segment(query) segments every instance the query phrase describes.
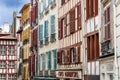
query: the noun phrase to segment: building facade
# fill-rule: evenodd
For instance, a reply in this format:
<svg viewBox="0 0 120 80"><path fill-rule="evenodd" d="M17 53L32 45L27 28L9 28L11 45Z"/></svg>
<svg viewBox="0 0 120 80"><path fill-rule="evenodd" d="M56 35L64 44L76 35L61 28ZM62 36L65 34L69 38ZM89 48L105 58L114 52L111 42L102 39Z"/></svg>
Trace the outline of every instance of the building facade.
<svg viewBox="0 0 120 80"><path fill-rule="evenodd" d="M23 27L21 21L21 16L19 19L19 25L17 29L16 28L17 33L16 31L17 35L17 41L18 39L17 46L17 59L18 63L17 61L18 65L18 72L17 79L20 80L22 79L22 35Z"/></svg>
<svg viewBox="0 0 120 80"><path fill-rule="evenodd" d="M115 42L116 40L115 45L116 43L115 47L116 45L115 55L116 53L115 58L115 79L118 80L120 79L120 63L119 65L120 59L120 48L119 44L120 38L120 21L119 23L120 17L120 0L114 0L114 4L113 5L115 10L114 11L114 16L115 14L114 18L115 22L114 24L116 24L114 26L115 30L114 28L115 34L114 32L115 36L115 40L114 38Z"/></svg>
<svg viewBox="0 0 120 80"><path fill-rule="evenodd" d="M58 38L58 26L57 28L58 24L58 0L39 0L38 3L38 23L39 21L38 26L39 24L38 29L38 45L39 43L38 50L38 77L34 78L37 79L44 80L48 79L52 80L56 80L56 76L55 72L57 67L57 54Z"/></svg>
<svg viewBox="0 0 120 80"><path fill-rule="evenodd" d="M23 29L22 34L22 80L30 80L29 73L29 63L28 59L29 61L30 49L29 51L30 47L30 3L28 3L24 5L20 11L21 15L21 25Z"/></svg>
<svg viewBox="0 0 120 80"><path fill-rule="evenodd" d="M83 34L81 33L83 33L82 29L83 31L82 24L82 5L83 7L82 2L84 1L80 0L60 0L58 4L58 33L59 43L58 48L57 61L57 65L56 76L58 80L82 80L83 76L82 77L83 71L82 67L83 57L81 56L85 56L81 53L83 53L83 48L82 44L83 38Z"/></svg>
<svg viewBox="0 0 120 80"><path fill-rule="evenodd" d="M114 75L115 73L114 74L115 68L115 61L114 63L115 59L115 54L114 52L115 48L114 44L115 46L114 36L115 38L114 33L114 21L115 23L114 18L114 11L113 4L112 0L102 0L101 3L101 18L100 16L101 20L101 24L100 27L101 25L100 36L100 40L101 46L100 57L99 62L100 60L100 76L101 80L111 80L109 79L113 80L117 80L113 78L116 76Z"/></svg>
<svg viewBox="0 0 120 80"><path fill-rule="evenodd" d="M17 42L16 38L12 37L11 34L6 33L8 34L0 33L0 80L17 80L17 56L16 52L17 54L16 50L17 52L16 45L16 40Z"/></svg>
<svg viewBox="0 0 120 80"><path fill-rule="evenodd" d="M30 20L31 26L31 31L30 32L31 36L30 45L31 45L30 49L29 64L30 78L33 79L37 74L37 65L38 51L38 1L36 0L31 0L31 11L30 14L31 12L30 17L31 22Z"/></svg>
<svg viewBox="0 0 120 80"><path fill-rule="evenodd" d="M84 62L84 80L100 80L100 70L99 72L100 66L99 62L98 58L99 60L100 48L100 43L99 45L100 37L99 39L100 35L99 37L100 33L99 35L100 26L98 25L100 25L99 14L100 16L99 11L99 6L100 0L84 0L84 2L83 3L85 8L83 12L85 14L83 15L84 17L83 23L85 28L84 29L84 41L83 43L85 47L84 50L85 57Z"/></svg>

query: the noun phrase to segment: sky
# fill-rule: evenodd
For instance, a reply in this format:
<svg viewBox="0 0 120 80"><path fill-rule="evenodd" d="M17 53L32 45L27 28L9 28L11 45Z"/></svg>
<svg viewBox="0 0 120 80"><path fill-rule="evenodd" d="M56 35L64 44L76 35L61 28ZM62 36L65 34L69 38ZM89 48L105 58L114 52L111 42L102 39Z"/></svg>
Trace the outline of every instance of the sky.
<svg viewBox="0 0 120 80"><path fill-rule="evenodd" d="M3 23L6 22L8 22L11 26L13 17L13 13L15 10L18 14L19 12L19 11L25 3L29 2L31 0L0 0L0 27L3 27Z"/></svg>

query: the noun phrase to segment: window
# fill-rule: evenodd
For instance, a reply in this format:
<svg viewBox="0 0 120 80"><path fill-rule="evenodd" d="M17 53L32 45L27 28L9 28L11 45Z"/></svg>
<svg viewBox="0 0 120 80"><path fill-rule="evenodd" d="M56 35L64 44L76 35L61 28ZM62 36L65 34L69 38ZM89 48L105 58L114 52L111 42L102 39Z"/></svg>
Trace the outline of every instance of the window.
<svg viewBox="0 0 120 80"><path fill-rule="evenodd" d="M58 68L57 67L57 50L54 50L54 69Z"/></svg>
<svg viewBox="0 0 120 80"><path fill-rule="evenodd" d="M6 62L5 61L1 61L0 64L0 68L6 68Z"/></svg>
<svg viewBox="0 0 120 80"><path fill-rule="evenodd" d="M98 0L86 0L86 19L88 19L97 15L98 13Z"/></svg>
<svg viewBox="0 0 120 80"><path fill-rule="evenodd" d="M15 62L14 61L10 61L9 64L9 68L15 68Z"/></svg>
<svg viewBox="0 0 120 80"><path fill-rule="evenodd" d="M70 50L71 54L71 62L74 63L75 63L76 55L75 56L76 53L75 48L71 48Z"/></svg>
<svg viewBox="0 0 120 80"><path fill-rule="evenodd" d="M99 56L99 37L98 33L87 37L87 57L88 61L91 61L96 60Z"/></svg>
<svg viewBox="0 0 120 80"><path fill-rule="evenodd" d="M70 11L70 33L74 33L75 31L75 9L74 9Z"/></svg>
<svg viewBox="0 0 120 80"><path fill-rule="evenodd" d="M9 74L8 76L9 80L13 80L17 78L16 77L15 74Z"/></svg>
<svg viewBox="0 0 120 80"><path fill-rule="evenodd" d="M13 46L9 46L9 51L10 55L14 55L15 49L15 47Z"/></svg>
<svg viewBox="0 0 120 80"><path fill-rule="evenodd" d="M1 55L4 55L2 56L6 55L7 51L7 46L0 46L0 51Z"/></svg>
<svg viewBox="0 0 120 80"><path fill-rule="evenodd" d="M105 40L109 40L110 38L110 7L106 8L106 10L104 12L104 19L105 23L104 21L105 27Z"/></svg>
<svg viewBox="0 0 120 80"><path fill-rule="evenodd" d="M6 74L0 74L0 80L6 80Z"/></svg>

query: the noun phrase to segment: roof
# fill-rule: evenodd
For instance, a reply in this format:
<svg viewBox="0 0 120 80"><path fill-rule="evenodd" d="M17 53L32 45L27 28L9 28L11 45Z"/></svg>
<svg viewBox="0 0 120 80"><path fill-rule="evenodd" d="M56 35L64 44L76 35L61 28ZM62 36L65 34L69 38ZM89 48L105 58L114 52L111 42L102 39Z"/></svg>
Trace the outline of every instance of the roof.
<svg viewBox="0 0 120 80"><path fill-rule="evenodd" d="M30 3L26 3L22 8L19 13L21 13L26 7L30 6Z"/></svg>
<svg viewBox="0 0 120 80"><path fill-rule="evenodd" d="M0 40L18 40L14 37L9 33L0 33Z"/></svg>

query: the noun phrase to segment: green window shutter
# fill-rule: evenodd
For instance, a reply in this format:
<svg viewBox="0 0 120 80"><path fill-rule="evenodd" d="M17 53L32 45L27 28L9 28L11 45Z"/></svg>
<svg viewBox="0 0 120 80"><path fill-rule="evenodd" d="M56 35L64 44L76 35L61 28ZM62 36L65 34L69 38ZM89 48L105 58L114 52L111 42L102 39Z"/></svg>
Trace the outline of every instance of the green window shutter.
<svg viewBox="0 0 120 80"><path fill-rule="evenodd" d="M48 36L48 21L45 21L44 24L44 38L47 38Z"/></svg>
<svg viewBox="0 0 120 80"><path fill-rule="evenodd" d="M43 25L39 25L39 41L43 40Z"/></svg>
<svg viewBox="0 0 120 80"><path fill-rule="evenodd" d="M45 70L46 65L45 67L46 63L45 58L45 54L42 54L42 70Z"/></svg>
<svg viewBox="0 0 120 80"><path fill-rule="evenodd" d="M57 67L57 50L55 48L54 53L54 69L58 68Z"/></svg>
<svg viewBox="0 0 120 80"><path fill-rule="evenodd" d="M55 15L53 15L50 17L51 29L51 34L55 34Z"/></svg>
<svg viewBox="0 0 120 80"><path fill-rule="evenodd" d="M51 69L51 52L49 50L48 55L48 69Z"/></svg>

